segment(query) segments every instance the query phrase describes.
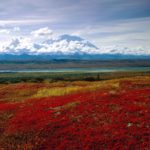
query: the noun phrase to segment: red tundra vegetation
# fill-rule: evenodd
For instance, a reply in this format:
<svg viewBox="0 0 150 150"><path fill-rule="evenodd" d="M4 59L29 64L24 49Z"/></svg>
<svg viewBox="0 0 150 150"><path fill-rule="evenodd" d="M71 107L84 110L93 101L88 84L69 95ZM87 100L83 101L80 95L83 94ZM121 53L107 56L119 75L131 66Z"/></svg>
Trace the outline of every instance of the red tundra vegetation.
<svg viewBox="0 0 150 150"><path fill-rule="evenodd" d="M85 82L49 83L38 84L24 83L5 85L1 85L0 92L2 96L0 103L0 149L5 150L149 150L150 148L150 77L138 77L134 78L128 78L115 80L96 82ZM57 87L60 92L60 88L70 91L57 94ZM75 90L68 90L68 88L72 89L74 86L78 86L79 90L75 88ZM42 96L41 91L45 91ZM13 88L13 91L9 90ZM40 96L38 95L40 90Z"/></svg>

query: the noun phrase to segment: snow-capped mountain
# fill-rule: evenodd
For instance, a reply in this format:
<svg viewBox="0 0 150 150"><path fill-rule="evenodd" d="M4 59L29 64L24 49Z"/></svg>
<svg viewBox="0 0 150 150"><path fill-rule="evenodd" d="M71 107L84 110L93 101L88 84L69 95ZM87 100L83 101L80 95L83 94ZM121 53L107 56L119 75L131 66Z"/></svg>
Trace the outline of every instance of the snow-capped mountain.
<svg viewBox="0 0 150 150"><path fill-rule="evenodd" d="M90 42L78 36L70 35L65 34L65 35L58 36L57 38L51 38L36 42L31 40L30 38L18 38L14 39L0 49L0 60L6 59L58 59L63 58L70 59L68 58L77 59L116 59L137 58L150 58L150 53L148 50L147 53L149 55L145 55L145 50L141 49L136 49L130 50L129 48L125 47L121 47L121 48L117 46L113 47L103 47L99 48Z"/></svg>
<svg viewBox="0 0 150 150"><path fill-rule="evenodd" d="M67 35L62 35L55 39L50 39L43 41L39 43L35 43L26 38L20 38L14 39L7 45L3 47L3 50L1 50L1 54L8 54L19 55L23 54L34 55L39 55L43 54L48 55L60 54L65 55L76 54L74 53L83 54L83 53L90 54L99 53L99 49L94 45L88 41L81 38L77 36Z"/></svg>

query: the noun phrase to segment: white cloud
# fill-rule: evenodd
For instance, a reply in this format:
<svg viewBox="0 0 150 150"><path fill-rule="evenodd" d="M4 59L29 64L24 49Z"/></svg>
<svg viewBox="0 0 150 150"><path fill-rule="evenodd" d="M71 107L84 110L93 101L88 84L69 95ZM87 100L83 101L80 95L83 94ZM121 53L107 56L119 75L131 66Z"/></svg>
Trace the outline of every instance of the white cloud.
<svg viewBox="0 0 150 150"><path fill-rule="evenodd" d="M100 48L97 48L89 42L79 37L71 35L59 35L55 38L52 38L53 32L48 27L37 29L39 30L32 31L30 35L28 34L25 35L21 37L17 37L16 33L14 37L14 33L13 31L19 31L20 29L19 27L15 27L15 28L7 30L8 29L1 29L0 31L1 35L2 33L4 34L5 33L7 37L5 38L11 37L11 41L3 43L1 40L0 47L0 53L17 54L27 53L28 54L58 54L56 53L63 54L72 54L76 53L83 54L81 53L94 54L100 54L104 53L113 54L119 53L120 54L137 54L135 55L145 54L150 55L150 51L147 47L143 47L142 44L140 46L136 46L133 48L126 46L121 45L120 43L117 45L112 45L114 44L108 45L101 45ZM118 36L119 37L114 38L113 41L117 41L122 38ZM107 41L103 40L105 43L109 43L109 39L107 39ZM18 36L21 33L19 32ZM111 43L111 39L110 37L110 41ZM8 35L6 34L11 33Z"/></svg>
<svg viewBox="0 0 150 150"><path fill-rule="evenodd" d="M14 54L16 54L29 53L29 54L34 51L33 43L32 43L30 38L18 37L20 38L15 38L13 39L9 42L4 45L3 45L2 49L3 48L1 51L1 53Z"/></svg>
<svg viewBox="0 0 150 150"><path fill-rule="evenodd" d="M10 34L10 30L5 29L1 29L0 32L0 34Z"/></svg>
<svg viewBox="0 0 150 150"><path fill-rule="evenodd" d="M125 47L118 45L113 45L111 46L103 46L101 47L102 53L104 53L108 54L106 53L111 54L122 54L127 55L125 54L134 55L150 55L150 50L145 48L146 47L141 47L143 46L133 48Z"/></svg>
<svg viewBox="0 0 150 150"><path fill-rule="evenodd" d="M13 30L15 32L19 32L20 30L20 28L18 27L14 27Z"/></svg>
<svg viewBox="0 0 150 150"><path fill-rule="evenodd" d="M43 27L45 28L41 28L37 30L31 32L31 36L32 35L37 38L40 37L47 38L51 38L51 37L53 33L54 32L47 27Z"/></svg>
<svg viewBox="0 0 150 150"><path fill-rule="evenodd" d="M89 44L89 42L82 39L80 40L72 40L73 37L68 35L66 39L66 36L64 39L60 38L61 36L56 39L48 39L48 42L47 39L41 42L36 43L36 41L34 41L30 38L24 37L12 39L9 43L4 46L3 45L3 49L1 52L5 53L14 54L20 54L24 53L31 54L41 54L45 53L46 54L50 54L55 53L55 54L59 53L66 54L73 54L77 52L78 53L93 53L97 52L97 49ZM43 30L38 30L38 36L41 36L41 31L49 31L51 30L47 29L49 30L45 30L46 28ZM46 34L47 37L47 32L44 32L44 36ZM43 36L43 32L42 32L42 36ZM48 32L49 34L51 33L49 32Z"/></svg>
<svg viewBox="0 0 150 150"><path fill-rule="evenodd" d="M27 25L38 24L51 22L55 21L51 19L52 20L44 19L25 19L23 20L0 20L0 24L1 26L10 25Z"/></svg>
<svg viewBox="0 0 150 150"><path fill-rule="evenodd" d="M63 39L59 40L55 39L57 40L52 40L51 42L47 43L42 43L41 46L43 48L38 49L37 52L38 53L58 53L67 54L82 53L95 53L96 49L97 50L96 48L89 45L88 46L88 42L83 40L79 41L68 41L67 39Z"/></svg>

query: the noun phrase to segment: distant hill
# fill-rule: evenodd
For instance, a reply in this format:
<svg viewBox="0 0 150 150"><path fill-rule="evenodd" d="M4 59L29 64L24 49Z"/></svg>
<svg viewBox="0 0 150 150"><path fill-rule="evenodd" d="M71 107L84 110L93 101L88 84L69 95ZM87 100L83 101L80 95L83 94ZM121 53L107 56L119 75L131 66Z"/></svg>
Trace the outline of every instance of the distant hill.
<svg viewBox="0 0 150 150"><path fill-rule="evenodd" d="M7 61L0 61L0 70L15 70L20 69L18 70L29 69L55 69L72 68L89 68L87 69L94 68L103 68L120 67L150 67L150 61L147 59L142 60L144 59L139 60L139 59L116 60L83 60L59 59L54 59L47 61L43 60L23 60L17 61L19 60Z"/></svg>
<svg viewBox="0 0 150 150"><path fill-rule="evenodd" d="M71 60L125 60L129 59L127 60L145 59L150 60L150 56L148 55L129 55L113 54L99 54L95 55L89 54L76 54L78 53L71 55L63 55L57 54L47 55L41 54L43 55L34 55L22 54L18 55L10 54L1 54L0 57L0 61L47 61L55 59L58 60L66 59Z"/></svg>

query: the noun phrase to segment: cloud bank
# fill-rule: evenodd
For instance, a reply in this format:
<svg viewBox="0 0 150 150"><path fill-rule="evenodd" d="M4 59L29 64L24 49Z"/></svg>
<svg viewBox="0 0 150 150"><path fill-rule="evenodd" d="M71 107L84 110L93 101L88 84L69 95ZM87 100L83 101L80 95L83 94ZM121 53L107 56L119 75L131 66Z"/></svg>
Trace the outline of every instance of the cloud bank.
<svg viewBox="0 0 150 150"><path fill-rule="evenodd" d="M38 38L39 37L50 38L51 37L53 33L52 30L51 30L47 27L43 27L45 28L41 28L37 30L31 32L31 36L32 34L33 36Z"/></svg>
<svg viewBox="0 0 150 150"><path fill-rule="evenodd" d="M32 31L25 36L21 37L14 37L12 38L10 34L13 34L13 32L20 32L20 29L21 28L17 27L12 29L6 30L7 29L0 30L0 35L1 33L5 34L9 34L9 35L12 39L6 43L1 43L0 46L0 54L9 54L18 55L22 54L37 55L45 54L50 55L57 54L61 55L80 54L80 55L87 54L120 54L129 55L127 54L136 55L150 55L150 50L142 47L138 47L133 49L130 48L117 45L109 46L103 46L98 47L93 44L89 41L79 36L71 35L70 34L56 35L55 34L52 30L47 27L37 29Z"/></svg>
<svg viewBox="0 0 150 150"><path fill-rule="evenodd" d="M30 38L32 44L36 43L40 45L42 44L42 40L51 39L56 34L56 38L63 34L76 35L83 37L92 43L98 46L101 52L115 52L114 47L120 48L120 53L124 53L124 51L132 51L135 53L142 53L148 54L150 47L150 30L149 26L150 22L150 1L146 0L80 0L63 0L59 1L55 0L1 0L0 5L0 48L2 52L2 43L4 45L11 41L12 38L24 37ZM47 27L49 27L55 31L53 34ZM14 29L18 27L21 29ZM109 50L110 48L114 50ZM141 48L143 51L141 52Z"/></svg>

